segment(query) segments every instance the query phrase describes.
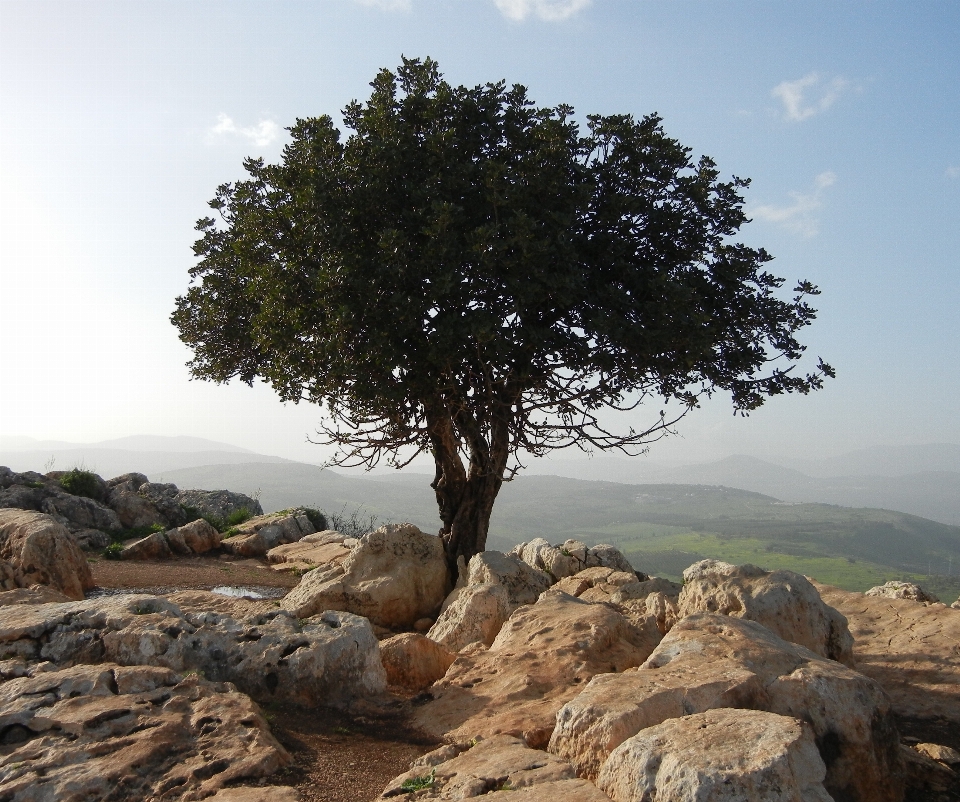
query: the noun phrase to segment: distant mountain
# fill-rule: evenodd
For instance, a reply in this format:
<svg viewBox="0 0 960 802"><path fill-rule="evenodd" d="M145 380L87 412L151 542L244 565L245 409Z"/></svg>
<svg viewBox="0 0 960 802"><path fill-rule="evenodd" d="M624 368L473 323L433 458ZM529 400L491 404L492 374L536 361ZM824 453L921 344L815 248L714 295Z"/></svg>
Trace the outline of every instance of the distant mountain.
<svg viewBox="0 0 960 802"><path fill-rule="evenodd" d="M61 441L42 441L20 436L0 436L0 464L17 471L33 470L41 472L85 467L108 479L131 471L146 474L152 481L161 481L164 473L171 470L207 465L253 462L264 463L287 463L292 461L277 457L259 454L230 444L194 437L168 437L149 435L139 435L91 443L80 444Z"/></svg>
<svg viewBox="0 0 960 802"><path fill-rule="evenodd" d="M85 443L51 440L38 440L30 437L11 435L0 435L0 453L15 451L39 451L43 450L70 451L97 449L136 451L153 451L182 453L199 452L229 452L255 454L252 451L226 443L202 438L183 436L136 435L95 442Z"/></svg>
<svg viewBox="0 0 960 802"><path fill-rule="evenodd" d="M869 476L897 476L945 472L960 473L960 445L944 443L932 443L920 445L900 446L877 446L848 452L838 456L819 460L798 460L784 459L779 462L816 477Z"/></svg>

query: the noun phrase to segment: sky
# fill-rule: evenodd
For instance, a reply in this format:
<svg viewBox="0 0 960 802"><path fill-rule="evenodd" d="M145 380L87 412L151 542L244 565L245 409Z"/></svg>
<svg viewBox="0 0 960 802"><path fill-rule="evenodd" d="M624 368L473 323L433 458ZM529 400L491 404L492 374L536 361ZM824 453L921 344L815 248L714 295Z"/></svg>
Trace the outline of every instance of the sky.
<svg viewBox="0 0 960 802"><path fill-rule="evenodd" d="M242 179L244 156L278 160L294 119L339 112L351 99L366 99L376 71L408 57L432 56L449 82L471 86L497 80L524 84L539 105L573 104L581 120L589 113L661 114L665 130L695 152L714 157L723 176L751 177L742 241L773 253L773 273L819 284L818 320L801 334L813 366L818 355L836 367L838 377L812 396L775 398L746 419L732 416L729 399L719 396L679 424L680 435L652 446L648 459L704 461L736 453L811 458L879 444L960 443L960 315L960 4L937 2L753 2L734 0L397 0L56 2L0 0L0 434L88 442L139 434L201 436L276 455L320 463L328 452L307 442L321 414L316 407L281 405L268 387L191 381L184 363L191 357L168 320L176 297L187 289L195 224L220 183Z"/></svg>

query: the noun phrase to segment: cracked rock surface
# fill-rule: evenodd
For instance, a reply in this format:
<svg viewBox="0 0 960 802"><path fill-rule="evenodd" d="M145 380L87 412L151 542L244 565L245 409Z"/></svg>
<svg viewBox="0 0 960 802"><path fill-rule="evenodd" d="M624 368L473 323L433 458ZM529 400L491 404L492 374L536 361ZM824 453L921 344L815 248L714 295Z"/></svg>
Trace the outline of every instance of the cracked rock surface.
<svg viewBox="0 0 960 802"><path fill-rule="evenodd" d="M79 802L83 800L198 800L214 794L229 782L266 777L291 759L272 735L256 704L231 684L207 682L196 675L184 676L166 668L150 666L122 666L108 663L51 670L49 664L34 665L21 677L7 679L0 687L0 798L14 802Z"/></svg>

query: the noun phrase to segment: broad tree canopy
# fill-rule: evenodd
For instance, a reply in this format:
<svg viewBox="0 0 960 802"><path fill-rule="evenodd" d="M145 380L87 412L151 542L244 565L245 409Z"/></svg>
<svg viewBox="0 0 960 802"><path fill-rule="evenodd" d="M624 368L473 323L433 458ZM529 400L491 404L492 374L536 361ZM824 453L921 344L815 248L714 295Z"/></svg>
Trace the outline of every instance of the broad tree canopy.
<svg viewBox="0 0 960 802"><path fill-rule="evenodd" d="M833 370L823 362L804 376L791 371L804 349L794 336L816 316L804 298L818 291L806 281L781 298L782 280L763 270L771 256L730 239L746 221L741 193L748 180L721 181L715 165L664 134L659 117L589 116L583 131L568 106L537 108L521 86L453 87L443 80L434 61L405 60L396 72L381 70L366 103L353 102L344 110L345 140L329 116L297 120L279 165L247 159L248 179L219 187L211 204L220 219L200 219L192 286L178 300L172 321L194 353L192 375L216 381L263 379L285 400L323 404L322 436L340 447L335 464L404 463L420 452L433 454L443 537L451 563L483 549L495 495L522 456L567 446L631 449L662 435L677 417L658 414L644 430L613 431L598 417L604 408L632 408L646 399L672 400L680 415L717 390L729 391L735 411L747 413L775 394L816 390Z"/></svg>

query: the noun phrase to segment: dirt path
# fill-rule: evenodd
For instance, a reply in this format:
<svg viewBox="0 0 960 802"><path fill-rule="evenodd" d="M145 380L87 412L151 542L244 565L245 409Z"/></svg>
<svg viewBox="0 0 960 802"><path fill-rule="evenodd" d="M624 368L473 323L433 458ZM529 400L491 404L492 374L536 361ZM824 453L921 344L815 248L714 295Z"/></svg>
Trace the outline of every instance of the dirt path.
<svg viewBox="0 0 960 802"><path fill-rule="evenodd" d="M305 802L365 802L376 799L390 780L408 769L412 760L434 748L436 744L410 728L406 722L406 703L398 696L394 704L382 711L361 716L325 708L305 709L290 705L267 704L263 708L274 734L291 754L295 762L270 778L270 784L296 786ZM117 561L93 558L89 560L99 592L126 589L162 594L189 589L209 590L218 586L248 587L267 593L281 595L300 581L298 576L275 571L261 561L224 555L186 558L163 561Z"/></svg>

